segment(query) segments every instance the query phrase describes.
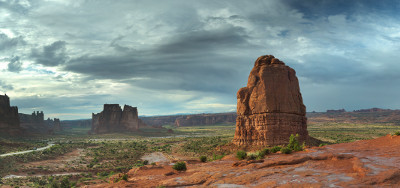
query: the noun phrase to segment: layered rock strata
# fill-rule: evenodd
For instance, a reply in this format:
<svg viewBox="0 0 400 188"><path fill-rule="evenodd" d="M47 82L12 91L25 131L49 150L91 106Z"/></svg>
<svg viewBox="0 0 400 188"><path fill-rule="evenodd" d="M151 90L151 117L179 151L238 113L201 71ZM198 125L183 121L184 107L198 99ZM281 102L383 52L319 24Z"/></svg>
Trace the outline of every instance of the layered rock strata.
<svg viewBox="0 0 400 188"><path fill-rule="evenodd" d="M291 134L299 134L299 139L301 143L308 138L307 126L306 109L303 103L298 81L295 71L278 59L271 55L266 55L258 58L255 63L254 67L250 73L246 87L240 89L237 93L237 115L235 136L233 142L237 145L280 145L287 144Z"/></svg>
<svg viewBox="0 0 400 188"><path fill-rule="evenodd" d="M96 114L92 113L92 133L98 134L115 132L128 131L136 131L141 127L146 126L138 117L137 107L132 107L128 105L125 105L123 111L120 106L121 105L115 104L104 104L103 112Z"/></svg>

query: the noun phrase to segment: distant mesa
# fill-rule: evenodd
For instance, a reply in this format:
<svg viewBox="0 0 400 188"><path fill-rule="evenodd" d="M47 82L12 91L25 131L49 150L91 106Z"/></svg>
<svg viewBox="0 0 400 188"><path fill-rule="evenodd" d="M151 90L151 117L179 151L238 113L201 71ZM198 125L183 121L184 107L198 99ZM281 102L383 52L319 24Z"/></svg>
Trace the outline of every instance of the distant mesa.
<svg viewBox="0 0 400 188"><path fill-rule="evenodd" d="M291 134L299 134L299 140L302 142L308 139L306 108L303 103L302 96L300 92L299 83L294 70L272 55L266 55L258 58L255 62L254 67L250 73L246 87L240 89L237 93L237 110L236 129L233 143L237 145L278 145L287 144Z"/></svg>
<svg viewBox="0 0 400 188"><path fill-rule="evenodd" d="M122 110L119 104L104 104L103 111L97 114L92 113L92 124L91 133L95 134L99 134L117 132L121 132L125 131L132 132L138 131L140 127L146 126L146 124L142 122L142 120L138 118L138 112L137 107L133 107L128 105L124 105L124 109Z"/></svg>
<svg viewBox="0 0 400 188"><path fill-rule="evenodd" d="M354 110L354 112L384 112L393 111L389 109L374 108L369 108L371 109L366 109Z"/></svg>
<svg viewBox="0 0 400 188"><path fill-rule="evenodd" d="M326 113L342 113L347 111L344 109L340 109L338 110L327 110Z"/></svg>
<svg viewBox="0 0 400 188"><path fill-rule="evenodd" d="M23 133L23 131L20 126L20 123L18 113L18 107L14 106L10 106L10 101L9 97L5 94L6 95L0 95L0 132L1 134L5 134L13 136L19 135Z"/></svg>
<svg viewBox="0 0 400 188"><path fill-rule="evenodd" d="M174 125L178 127L187 126L196 126L207 125L211 125L234 122L236 118L236 114L232 113L218 113L214 114L204 114L186 115L176 118Z"/></svg>
<svg viewBox="0 0 400 188"><path fill-rule="evenodd" d="M236 116L237 118L236 112L228 112L226 113L211 113L183 115L156 116L148 117L141 117L141 118L147 125L151 126L160 127L164 125L173 125L178 127L193 126L201 126L221 124L228 124L236 122Z"/></svg>

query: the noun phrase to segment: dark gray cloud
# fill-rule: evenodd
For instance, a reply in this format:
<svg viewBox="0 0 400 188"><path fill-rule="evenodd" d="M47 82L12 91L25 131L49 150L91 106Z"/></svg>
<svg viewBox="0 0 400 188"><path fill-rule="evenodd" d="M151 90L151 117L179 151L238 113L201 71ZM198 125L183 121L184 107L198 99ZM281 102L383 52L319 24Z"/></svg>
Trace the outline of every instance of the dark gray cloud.
<svg viewBox="0 0 400 188"><path fill-rule="evenodd" d="M151 49L143 51L132 50L125 47L116 46L116 42L124 38L119 36L110 43L117 51L125 53L116 55L92 56L87 55L73 59L66 64L65 69L66 70L86 75L91 79L113 79L136 86L152 89L161 90L176 90L222 92L234 92L238 73L236 68L241 66L243 58L230 57L219 55L217 51L226 51L244 48L254 48L254 45L247 42L248 36L242 27L227 27L209 31L204 30L189 32L168 38L160 45Z"/></svg>
<svg viewBox="0 0 400 188"><path fill-rule="evenodd" d="M35 60L35 63L40 64L45 66L49 66L51 67L61 65L65 63L67 61L68 57L66 51L66 42L64 41L56 41L50 45L46 46L39 50L35 48L36 49L32 49L31 55L29 56Z"/></svg>
<svg viewBox="0 0 400 188"><path fill-rule="evenodd" d="M10 91L14 89L14 87L12 85L8 84L5 82L0 80L0 89L4 92Z"/></svg>
<svg viewBox="0 0 400 188"><path fill-rule="evenodd" d="M246 85L248 75L257 57L267 54L273 55L295 69L299 78L304 99L309 110L325 110L329 108L344 108L348 109L367 108L366 104L388 108L395 108L400 105L395 94L400 92L400 88L395 86L400 82L398 58L399 44L399 3L392 1L379 2L371 0L337 1L322 0L294 1L242 1L238 0L218 1L173 0L169 1L53 1L8 1L0 1L0 34L1 63L8 64L0 77L13 87L15 93L22 97L16 100L21 109L26 106L29 111L35 108L42 108L46 111L71 113L78 111L90 114L85 108L92 106L99 107L94 112L100 111L102 104L108 102L141 106L140 111L149 114L161 114L209 111L213 112L230 110L236 103L235 95L238 89ZM26 70L21 71L22 59ZM16 56L12 61L4 57ZM8 71L21 72L14 75ZM101 93L112 93L106 97ZM67 101L73 101L71 106Z"/></svg>
<svg viewBox="0 0 400 188"><path fill-rule="evenodd" d="M0 9L5 9L15 13L22 14L26 14L29 10L28 6L29 2L28 3L28 4L22 1L6 0L4 1L0 1Z"/></svg>
<svg viewBox="0 0 400 188"><path fill-rule="evenodd" d="M11 57L10 62L8 64L8 71L12 72L16 72L17 73L21 71L22 69L22 62L20 61L20 57L18 56L13 56L15 57Z"/></svg>
<svg viewBox="0 0 400 188"><path fill-rule="evenodd" d="M0 33L0 51L4 50L8 50L17 47L19 45L25 45L26 43L23 38L22 36L14 37L16 38L11 38L6 35L2 33Z"/></svg>

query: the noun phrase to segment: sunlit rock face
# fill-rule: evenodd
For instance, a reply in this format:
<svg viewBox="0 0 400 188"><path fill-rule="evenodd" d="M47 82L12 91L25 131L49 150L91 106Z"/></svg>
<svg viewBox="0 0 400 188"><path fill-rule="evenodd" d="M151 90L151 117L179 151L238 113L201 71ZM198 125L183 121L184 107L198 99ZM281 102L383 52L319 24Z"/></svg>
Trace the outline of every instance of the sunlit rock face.
<svg viewBox="0 0 400 188"><path fill-rule="evenodd" d="M137 107L132 107L128 105L125 105L123 111L119 104L104 104L103 112L96 114L92 114L92 133L98 134L114 132L131 131L137 131L141 127L146 126L138 117L138 112Z"/></svg>
<svg viewBox="0 0 400 188"><path fill-rule="evenodd" d="M287 144L291 134L299 134L299 139L301 142L306 140L308 137L307 127L306 108L303 101L295 71L278 59L271 55L266 55L258 58L249 76L247 86L240 89L237 93L237 109L236 130L233 143L237 145L278 145Z"/></svg>

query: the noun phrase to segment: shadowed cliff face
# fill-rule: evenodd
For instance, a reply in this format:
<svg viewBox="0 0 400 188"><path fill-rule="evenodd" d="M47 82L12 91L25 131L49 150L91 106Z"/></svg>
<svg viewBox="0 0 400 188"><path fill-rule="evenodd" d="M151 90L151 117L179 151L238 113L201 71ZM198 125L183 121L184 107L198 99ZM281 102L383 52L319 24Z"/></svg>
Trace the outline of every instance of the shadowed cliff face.
<svg viewBox="0 0 400 188"><path fill-rule="evenodd" d="M4 134L13 135L17 135L22 133L18 114L18 108L13 106L12 108L10 105L10 101L8 96L6 95L0 95L0 133Z"/></svg>
<svg viewBox="0 0 400 188"><path fill-rule="evenodd" d="M146 126L138 117L138 112L136 107L132 107L128 105L125 105L123 111L118 104L104 104L104 108L102 112L97 114L92 114L92 133L99 134L112 132L129 131L134 131L138 130L142 126Z"/></svg>
<svg viewBox="0 0 400 188"><path fill-rule="evenodd" d="M295 71L291 68L285 65L283 62L271 55L266 55L258 58L255 63L254 67L250 73L247 86L238 90L237 96L237 111L236 130L234 143L238 145L274 145L287 144L291 134L300 134L300 141L304 141L308 136L306 121L306 109L303 103L298 81Z"/></svg>

